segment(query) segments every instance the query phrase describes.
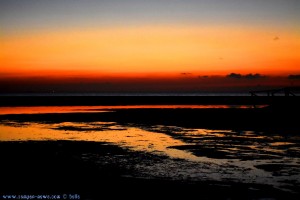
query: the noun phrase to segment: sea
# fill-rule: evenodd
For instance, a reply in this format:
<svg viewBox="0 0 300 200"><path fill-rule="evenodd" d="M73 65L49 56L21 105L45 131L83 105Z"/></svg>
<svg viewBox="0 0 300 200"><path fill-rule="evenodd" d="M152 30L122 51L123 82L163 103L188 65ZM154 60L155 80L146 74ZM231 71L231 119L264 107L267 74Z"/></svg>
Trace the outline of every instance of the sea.
<svg viewBox="0 0 300 200"><path fill-rule="evenodd" d="M146 92L140 91L142 92L78 92L74 93L70 92L34 92L12 93L0 93L0 97L3 96L207 96L211 97L220 96L233 96L242 97L251 96L250 92ZM283 96L286 95L282 92L279 92L274 95L275 96ZM266 93L260 93L256 95L259 96L268 96L268 94ZM300 92L296 91L294 96L300 96Z"/></svg>
<svg viewBox="0 0 300 200"><path fill-rule="evenodd" d="M138 92L130 92L124 93L120 92L104 93L61 93L50 92L46 93L0 93L0 96L51 96L213 96L251 96L250 93L245 92L235 93L225 92L221 92L215 93L211 92L205 93L207 92L193 92L189 93L183 92L184 93L172 92L156 92L152 93ZM261 95L264 96L264 94Z"/></svg>

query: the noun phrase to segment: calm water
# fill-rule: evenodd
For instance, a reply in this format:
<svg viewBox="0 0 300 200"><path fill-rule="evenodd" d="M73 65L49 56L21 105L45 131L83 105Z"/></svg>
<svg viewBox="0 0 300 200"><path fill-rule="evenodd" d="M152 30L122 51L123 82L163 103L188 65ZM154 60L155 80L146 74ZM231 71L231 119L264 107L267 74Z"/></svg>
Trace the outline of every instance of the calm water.
<svg viewBox="0 0 300 200"><path fill-rule="evenodd" d="M143 152L164 157L164 159L153 161L145 160L134 165L136 176L147 178L151 177L194 181L201 180L232 181L248 183L268 184L285 191L293 191L295 187L300 185L300 134L276 132L263 132L247 130L220 130L187 128L178 126L169 126L161 124L153 125L147 125L131 123L126 125L117 121L105 122L101 121L85 122L70 122L67 117L63 122L38 121L14 120L6 119L0 122L0 141L40 141L51 140L92 141L107 142L134 151ZM0 114L18 114L92 112L112 112L116 109L123 109L140 108L135 106L116 106L112 107L98 106L80 106L72 107L63 106L59 107L0 107ZM122 158L117 157L113 159L122 159L125 164L132 165L134 158ZM161 107L159 108L170 109L179 108L175 105ZM204 109L208 107L199 106L188 106L197 109ZM217 108L229 108L220 104ZM143 108L154 108L150 106L139 106ZM181 104L184 108L188 107Z"/></svg>
<svg viewBox="0 0 300 200"><path fill-rule="evenodd" d="M158 96L202 96L206 97L208 96L212 97L217 96L240 96L242 97L247 96L251 96L251 94L247 91L245 92L155 92L149 93L137 92L121 93L123 92L105 93L96 93L98 92L92 93L93 92L87 93L62 93L64 92L58 93L54 92L36 93L1 93L0 96L33 96L31 97L40 96L151 96L149 97ZM280 93L276 93L276 96L282 96L286 95L282 92ZM300 93L296 91L295 90L294 94L299 97ZM261 96L267 96L267 93L262 93L258 95Z"/></svg>
<svg viewBox="0 0 300 200"><path fill-rule="evenodd" d="M164 92L156 93L144 93L140 92L134 93L136 92L124 93L117 92L111 93L60 93L50 92L48 93L4 93L0 94L0 96L50 96L250 96L250 93L246 92L234 93L226 92L228 93L214 93L212 92L208 93L202 92L198 92L182 93L174 92L162 93Z"/></svg>

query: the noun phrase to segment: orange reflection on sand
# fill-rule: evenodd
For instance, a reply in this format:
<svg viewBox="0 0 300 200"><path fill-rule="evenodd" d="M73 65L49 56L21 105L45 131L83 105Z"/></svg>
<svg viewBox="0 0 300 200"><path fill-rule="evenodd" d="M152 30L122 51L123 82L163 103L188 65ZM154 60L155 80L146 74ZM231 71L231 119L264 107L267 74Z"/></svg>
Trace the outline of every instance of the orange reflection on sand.
<svg viewBox="0 0 300 200"><path fill-rule="evenodd" d="M97 112L92 110L91 111L91 106L29 106L27 107L0 107L0 114L29 114L48 113L69 113L82 112L86 112L90 109L89 113L90 112ZM101 111L96 111L99 112Z"/></svg>
<svg viewBox="0 0 300 200"><path fill-rule="evenodd" d="M198 160L200 159L186 151L168 148L170 146L174 146L185 145L185 143L172 137L162 133L151 132L137 128L125 127L119 126L112 122L99 122L88 124L90 123L78 123L66 122L58 124L46 124L30 123L22 125L22 126L16 122L14 127L14 122L7 122L7 125L0 125L0 141L23 141L34 140L38 141L53 140L89 141L104 142L112 143L135 150L142 151L151 152L159 154L167 155L171 157L192 160ZM69 126L73 128L72 130L68 130ZM66 127L65 129L60 127Z"/></svg>
<svg viewBox="0 0 300 200"><path fill-rule="evenodd" d="M247 109L245 108L252 108L252 106L248 105L119 105L117 106L39 106L17 107L0 107L0 114L26 114L49 113L66 113L89 112L108 112L109 110L122 109L149 109L153 108L158 109L176 109L180 108L185 109L209 109L214 108L218 109L239 108Z"/></svg>

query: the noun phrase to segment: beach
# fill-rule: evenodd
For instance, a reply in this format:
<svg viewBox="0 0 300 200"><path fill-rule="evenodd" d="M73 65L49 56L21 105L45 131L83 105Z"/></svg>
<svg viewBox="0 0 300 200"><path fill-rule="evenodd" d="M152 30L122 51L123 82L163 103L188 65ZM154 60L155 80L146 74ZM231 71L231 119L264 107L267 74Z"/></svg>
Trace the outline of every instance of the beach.
<svg viewBox="0 0 300 200"><path fill-rule="evenodd" d="M48 99L32 99L32 101L10 97L10 100L3 100L0 111L10 108L11 114L4 113L0 115L1 163L4 174L2 181L5 183L1 190L1 194L35 194L80 195L80 199L99 199L105 197L131 197L142 198L137 191L141 191L146 197L198 197L202 199L258 199L262 198L277 199L298 199L300 183L300 148L299 127L296 119L290 112L299 112L296 102L297 98L290 100L280 98L273 100L265 98L253 100L264 106L257 108L252 108L252 98L237 98L229 103L231 98L186 98L182 101L178 98L147 98L130 101L131 97L115 98L87 98L83 101L79 98L72 101L65 101L64 97L55 97L53 101ZM195 107L198 105L214 105L209 107ZM73 107L76 105L87 106L83 108ZM31 108L20 110L21 106ZM123 107L113 107L117 105L123 105ZM141 107L131 107L137 104ZM165 106L169 100L169 107Z"/></svg>

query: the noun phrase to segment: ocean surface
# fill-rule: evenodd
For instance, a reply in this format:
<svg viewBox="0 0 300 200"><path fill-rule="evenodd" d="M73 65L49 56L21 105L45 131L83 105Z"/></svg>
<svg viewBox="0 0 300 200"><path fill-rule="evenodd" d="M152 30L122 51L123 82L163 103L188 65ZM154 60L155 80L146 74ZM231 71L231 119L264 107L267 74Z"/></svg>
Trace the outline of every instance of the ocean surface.
<svg viewBox="0 0 300 200"><path fill-rule="evenodd" d="M196 93L178 93L174 92L164 93L147 93L141 92L133 93L135 92L129 93L59 93L52 92L48 93L0 93L0 96L49 96L250 96L250 93L200 93L202 92Z"/></svg>
<svg viewBox="0 0 300 200"><path fill-rule="evenodd" d="M33 93L27 92L29 93L0 93L0 97L3 96L33 96L31 97L40 96L85 96L89 97L98 96L167 96L188 96L186 97L199 96L217 97L219 96L223 97L228 96L233 96L240 97L251 96L250 92L179 92L181 93L175 92L126 92L122 93L124 92L100 93L90 93L92 92L86 93L61 93L53 92L37 93ZM277 96L284 96L284 92L279 92L274 95ZM300 96L300 92L298 91L294 91L295 96ZM267 96L267 93L259 93L258 96Z"/></svg>

